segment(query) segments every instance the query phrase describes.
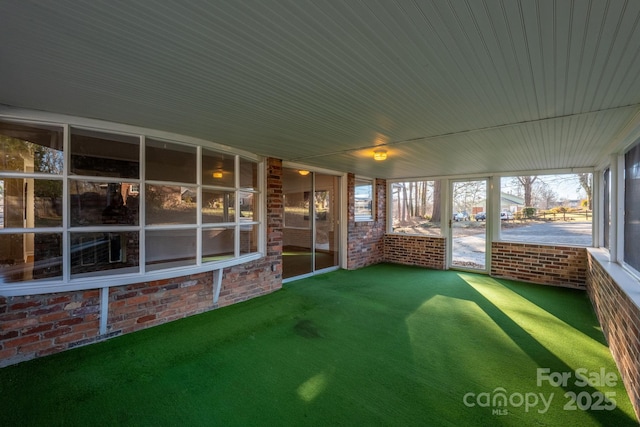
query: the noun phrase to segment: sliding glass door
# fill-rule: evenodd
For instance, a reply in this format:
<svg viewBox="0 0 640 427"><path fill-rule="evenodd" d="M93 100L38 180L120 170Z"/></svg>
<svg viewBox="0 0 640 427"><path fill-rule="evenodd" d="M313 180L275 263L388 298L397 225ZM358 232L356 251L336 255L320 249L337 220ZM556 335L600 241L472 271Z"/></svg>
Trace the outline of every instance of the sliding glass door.
<svg viewBox="0 0 640 427"><path fill-rule="evenodd" d="M284 168L283 173L284 211L283 244L283 279L311 274L320 270L337 267L339 263L339 183L340 177L290 168Z"/></svg>

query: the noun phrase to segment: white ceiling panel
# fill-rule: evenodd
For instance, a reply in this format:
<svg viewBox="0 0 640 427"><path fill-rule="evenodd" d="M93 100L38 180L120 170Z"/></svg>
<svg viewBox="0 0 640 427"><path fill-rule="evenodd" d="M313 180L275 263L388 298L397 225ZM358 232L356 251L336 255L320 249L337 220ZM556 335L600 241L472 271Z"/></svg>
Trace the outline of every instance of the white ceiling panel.
<svg viewBox="0 0 640 427"><path fill-rule="evenodd" d="M619 0L604 1L502 0L329 1L291 0L162 2L0 0L0 104L122 123L193 136L260 154L335 170L385 178L501 173L546 169L594 167L610 150L630 141L625 133L636 128L640 109L640 2ZM373 146L387 146L389 160L376 163L372 158Z"/></svg>

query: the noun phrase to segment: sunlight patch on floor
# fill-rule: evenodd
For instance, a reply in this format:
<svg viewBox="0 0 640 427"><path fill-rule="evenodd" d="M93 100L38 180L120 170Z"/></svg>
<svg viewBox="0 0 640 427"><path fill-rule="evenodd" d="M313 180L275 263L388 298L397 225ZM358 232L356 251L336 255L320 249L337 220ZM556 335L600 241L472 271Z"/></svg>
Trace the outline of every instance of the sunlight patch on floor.
<svg viewBox="0 0 640 427"><path fill-rule="evenodd" d="M492 373L502 372L504 368L502 359L492 357L492 352L512 355L513 366L525 367L530 365L532 372L535 368L535 364L513 339L474 301L442 295L436 295L425 302L406 318L407 329L414 362L418 368L431 372L440 372L444 374L443 382L447 382L447 375L463 375L466 381L480 385L490 384L498 380L497 376L486 377ZM503 386L508 384L498 383Z"/></svg>
<svg viewBox="0 0 640 427"><path fill-rule="evenodd" d="M569 366L580 366L585 363L584 356L587 351L592 358L591 362L595 362L599 359L605 361L609 356L609 351L606 346L590 337L544 309L491 278L465 274L458 274L461 278L521 328L528 333L553 354ZM573 344L570 346L565 345L569 340Z"/></svg>
<svg viewBox="0 0 640 427"><path fill-rule="evenodd" d="M297 390L297 394L302 400L306 402L310 402L320 395L326 388L328 383L328 376L327 372L320 372L310 378L299 386Z"/></svg>

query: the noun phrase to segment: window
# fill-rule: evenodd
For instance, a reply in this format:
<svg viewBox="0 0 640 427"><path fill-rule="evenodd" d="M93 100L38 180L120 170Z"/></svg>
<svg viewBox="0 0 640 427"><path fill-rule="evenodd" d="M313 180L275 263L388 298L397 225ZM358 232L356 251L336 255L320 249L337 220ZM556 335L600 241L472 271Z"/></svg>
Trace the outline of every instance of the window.
<svg viewBox="0 0 640 427"><path fill-rule="evenodd" d="M640 271L640 143L631 148L625 155L624 196L624 262L637 271Z"/></svg>
<svg viewBox="0 0 640 427"><path fill-rule="evenodd" d="M375 201L374 196L374 183L373 179L357 178L355 179L354 198L355 198L354 203L355 208L354 211L355 221L371 221L375 220L374 215L374 205Z"/></svg>
<svg viewBox="0 0 640 427"><path fill-rule="evenodd" d="M70 128L70 161L68 186L69 190L68 210L70 238L70 274L73 279L101 275L107 275L139 272L139 249L140 223L138 194L134 194L129 190L140 182L140 136L122 135L78 128Z"/></svg>
<svg viewBox="0 0 640 427"><path fill-rule="evenodd" d="M141 281L139 274L179 267L199 267L201 272L214 267L217 261L232 261L246 255L258 255L260 234L258 161L202 147L140 135L115 133L110 131L69 127L68 142L64 137L64 125L54 126L0 120L0 284L41 281L57 281L62 285L84 279L90 287L90 280L105 276L131 277L128 282Z"/></svg>
<svg viewBox="0 0 640 427"><path fill-rule="evenodd" d="M572 174L536 175L502 177L500 197L501 236L503 240L549 244L561 244L583 246L592 245L592 212L591 208L592 192L592 173L574 173Z"/></svg>
<svg viewBox="0 0 640 427"><path fill-rule="evenodd" d="M391 182L389 188L391 193L390 202L392 232L396 233L441 236L440 199L441 181L416 180L416 181Z"/></svg>
<svg viewBox="0 0 640 427"><path fill-rule="evenodd" d="M610 248L610 244L611 208L611 171L608 167L603 174L603 216L603 246L606 248Z"/></svg>
<svg viewBox="0 0 640 427"><path fill-rule="evenodd" d="M0 283L8 283L44 279L60 279L63 273L62 264L63 173L64 169L63 142L63 128L55 126L0 122L0 181L2 181L2 198L3 226L0 232Z"/></svg>

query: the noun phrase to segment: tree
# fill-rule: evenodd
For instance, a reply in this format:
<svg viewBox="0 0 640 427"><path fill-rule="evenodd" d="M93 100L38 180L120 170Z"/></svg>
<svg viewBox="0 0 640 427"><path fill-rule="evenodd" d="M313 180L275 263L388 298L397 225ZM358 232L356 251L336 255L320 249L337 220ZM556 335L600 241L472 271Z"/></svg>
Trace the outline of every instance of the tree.
<svg viewBox="0 0 640 427"><path fill-rule="evenodd" d="M538 194L540 205L535 207L543 209L549 209L553 206L557 199L557 195L549 185L541 182L538 190Z"/></svg>
<svg viewBox="0 0 640 427"><path fill-rule="evenodd" d="M522 185L524 193L524 203L525 207L532 207L532 195L533 185L539 177L535 176L518 176L517 178L518 182Z"/></svg>
<svg viewBox="0 0 640 427"><path fill-rule="evenodd" d="M587 197L587 209L592 210L592 173L581 173L577 174L581 188L585 190Z"/></svg>
<svg viewBox="0 0 640 427"><path fill-rule="evenodd" d="M426 181L422 181L419 186L420 188L420 207L419 214L421 217L425 217L427 213L428 197L428 184Z"/></svg>
<svg viewBox="0 0 640 427"><path fill-rule="evenodd" d="M441 195L441 181L439 180L434 181L433 194L433 206L432 217L431 221L437 223L441 221L441 211L440 207L441 205L440 201Z"/></svg>
<svg viewBox="0 0 640 427"><path fill-rule="evenodd" d="M399 185L403 186L402 187L402 200L400 214L400 220L404 222L407 221L408 217L407 208L407 199L408 197L406 185L403 183Z"/></svg>

